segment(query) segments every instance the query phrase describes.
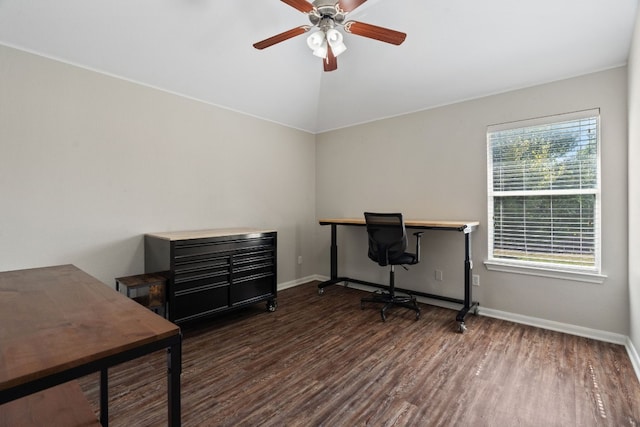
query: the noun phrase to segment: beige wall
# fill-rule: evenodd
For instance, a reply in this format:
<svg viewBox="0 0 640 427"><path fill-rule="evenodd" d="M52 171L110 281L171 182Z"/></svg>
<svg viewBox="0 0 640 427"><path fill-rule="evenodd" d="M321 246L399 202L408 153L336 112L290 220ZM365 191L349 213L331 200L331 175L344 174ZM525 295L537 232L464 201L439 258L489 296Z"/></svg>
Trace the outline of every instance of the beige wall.
<svg viewBox="0 0 640 427"><path fill-rule="evenodd" d="M636 223L640 217L640 8L636 20L636 25L629 60L629 155L629 221L628 225L629 233L629 295L630 317L630 338L636 351L640 351L640 229ZM637 371L640 376L640 366L636 366Z"/></svg>
<svg viewBox="0 0 640 427"><path fill-rule="evenodd" d="M360 216L364 210L399 210L413 218L478 219L482 225L473 238L474 273L480 275L481 285L473 290L482 307L632 336L637 347L640 340L638 279L633 263L627 267L627 182L632 201L636 181L633 172L627 180L627 71L625 67L313 136L306 133L26 53L0 46L0 195L0 271L72 262L112 286L114 277L143 271L142 236L145 232L216 227L251 226L276 228L279 232L279 283L289 282L318 273L328 275L329 229L316 225L317 216ZM486 168L486 125L596 107L602 108L603 270L608 276L603 285L487 271L482 264L487 255ZM425 234L424 262L407 272L398 269L398 283L405 287L454 296L461 296L463 236L446 231ZM386 281L387 272L370 264L362 229L340 229L341 273L375 281ZM637 59L630 64L631 110L638 101ZM633 142L640 125L632 119L629 128ZM640 211L636 200L628 206L631 218ZM435 281L434 269L444 271L444 281ZM296 264L298 254L304 256L302 267ZM631 283L631 321L628 283Z"/></svg>
<svg viewBox="0 0 640 427"><path fill-rule="evenodd" d="M278 230L278 282L289 282L315 273L313 242L315 227L315 139L313 135L9 48L0 47L0 271L72 262L111 286L115 277L143 272L143 233L156 231L243 226L274 228ZM305 262L301 266L295 263L299 254Z"/></svg>
<svg viewBox="0 0 640 427"><path fill-rule="evenodd" d="M473 237L474 274L480 274L480 287L473 289L482 306L490 309L626 335L629 328L627 264L627 76L625 67L557 82L325 133L317 137L317 204L319 217L361 216L364 210L401 211L409 218L480 220L481 227ZM608 277L603 284L597 284L489 271L482 265L487 256L486 125L600 107L602 128L602 201L603 271ZM407 288L461 297L463 276L463 236L441 231L424 235L424 261L409 271L397 270L397 285ZM386 282L388 272L371 264L366 255L365 229L343 229L339 231L342 274L375 281ZM329 230L318 226L318 248L323 274L328 275ZM444 271L444 281L435 281L435 269Z"/></svg>

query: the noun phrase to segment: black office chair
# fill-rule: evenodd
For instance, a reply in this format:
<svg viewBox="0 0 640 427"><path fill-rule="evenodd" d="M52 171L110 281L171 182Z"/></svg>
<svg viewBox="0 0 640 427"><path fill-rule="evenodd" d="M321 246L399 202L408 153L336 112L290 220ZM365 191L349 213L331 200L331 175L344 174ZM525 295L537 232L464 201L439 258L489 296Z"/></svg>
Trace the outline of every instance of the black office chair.
<svg viewBox="0 0 640 427"><path fill-rule="evenodd" d="M406 252L407 246L407 237L403 218L401 213L376 213L364 212L365 217L369 244L368 257L382 266L390 266L389 292L376 292L370 297L361 298L361 308L365 309L365 302L383 303L381 314L382 320L386 322L386 311L393 306L401 306L415 311L417 321L420 316L420 309L417 304L415 297L411 295L401 296L395 294L394 266L399 265L403 266L417 264L420 260L420 242L423 232L416 232L416 254Z"/></svg>

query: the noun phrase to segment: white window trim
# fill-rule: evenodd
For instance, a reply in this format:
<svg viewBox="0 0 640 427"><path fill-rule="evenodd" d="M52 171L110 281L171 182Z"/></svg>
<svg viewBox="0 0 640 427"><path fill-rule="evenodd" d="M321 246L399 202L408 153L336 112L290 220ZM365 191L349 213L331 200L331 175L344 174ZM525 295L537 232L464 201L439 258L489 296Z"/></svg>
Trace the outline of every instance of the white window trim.
<svg viewBox="0 0 640 427"><path fill-rule="evenodd" d="M597 271L589 272L584 269L573 271L567 268L554 268L551 266L527 265L523 262L517 263L510 263L502 260L494 259L492 260L485 260L484 264L487 270L494 271L518 274L528 275L558 279L598 284L604 283L608 276Z"/></svg>
<svg viewBox="0 0 640 427"><path fill-rule="evenodd" d="M599 284L603 283L607 277L602 271L601 260L602 241L601 230L601 136L600 108L587 110L492 125L487 126L487 208L489 224L488 241L488 258L484 263L487 270L554 278ZM493 168L489 135L492 132L517 128L521 128L544 124L581 119L581 118L598 117L597 154L597 189L581 190L567 190L572 194L587 193L596 194L596 219L597 223L596 234L597 249L595 255L595 267L579 267L563 266L556 264L531 263L526 261L511 261L492 257L493 239L493 226L492 221L495 196L499 196L504 192L492 190L489 185L493 179ZM532 196L536 193L557 194L565 191L551 190L534 191L522 192ZM514 191L509 193L514 196Z"/></svg>

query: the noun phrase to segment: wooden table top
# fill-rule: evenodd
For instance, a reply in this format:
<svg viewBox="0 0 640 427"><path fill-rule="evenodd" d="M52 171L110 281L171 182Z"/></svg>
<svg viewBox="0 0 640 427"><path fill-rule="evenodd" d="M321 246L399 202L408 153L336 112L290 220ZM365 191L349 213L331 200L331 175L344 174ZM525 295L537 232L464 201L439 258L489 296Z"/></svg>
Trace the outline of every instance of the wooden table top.
<svg viewBox="0 0 640 427"><path fill-rule="evenodd" d="M479 226L479 221L462 221L440 220L423 220L405 219L404 222L406 227L413 228L438 229L448 229L463 230L466 228L473 229ZM366 225L365 218L326 218L319 220L320 225L328 225L332 224L343 225Z"/></svg>
<svg viewBox="0 0 640 427"><path fill-rule="evenodd" d="M222 228L218 229L193 230L181 231L163 232L151 233L147 233L146 236L150 236L166 240L183 240L203 238L220 237L236 235L253 234L258 234L271 232L275 232L277 230L268 229L246 228Z"/></svg>
<svg viewBox="0 0 640 427"><path fill-rule="evenodd" d="M175 336L180 334L179 327L140 305L72 265L57 266L4 272L0 272L0 391L95 361L127 350Z"/></svg>

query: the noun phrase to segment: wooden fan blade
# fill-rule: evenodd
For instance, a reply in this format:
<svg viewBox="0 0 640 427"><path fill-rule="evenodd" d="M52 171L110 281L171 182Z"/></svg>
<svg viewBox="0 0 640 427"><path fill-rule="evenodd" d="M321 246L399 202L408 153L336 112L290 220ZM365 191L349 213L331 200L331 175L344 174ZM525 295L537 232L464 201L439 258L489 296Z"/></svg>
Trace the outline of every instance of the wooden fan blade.
<svg viewBox="0 0 640 427"><path fill-rule="evenodd" d="M276 35L262 41L252 44L257 49L263 49L265 48L289 39L296 36L303 34L308 31L312 27L308 26L300 26Z"/></svg>
<svg viewBox="0 0 640 427"><path fill-rule="evenodd" d="M333 71L337 69L337 59L334 55L330 46L327 46L328 49L326 58L323 59L324 69L325 72Z"/></svg>
<svg viewBox="0 0 640 427"><path fill-rule="evenodd" d="M350 12L352 11L367 1L365 0L340 0L338 3L339 8L343 11L346 12Z"/></svg>
<svg viewBox="0 0 640 427"><path fill-rule="evenodd" d="M350 21L344 24L344 28L347 32L361 36L396 45L402 44L406 38L406 34L401 32L373 25L355 21Z"/></svg>
<svg viewBox="0 0 640 427"><path fill-rule="evenodd" d="M304 13L309 13L314 10L314 6L310 3L305 0L280 0L283 2L300 11Z"/></svg>

